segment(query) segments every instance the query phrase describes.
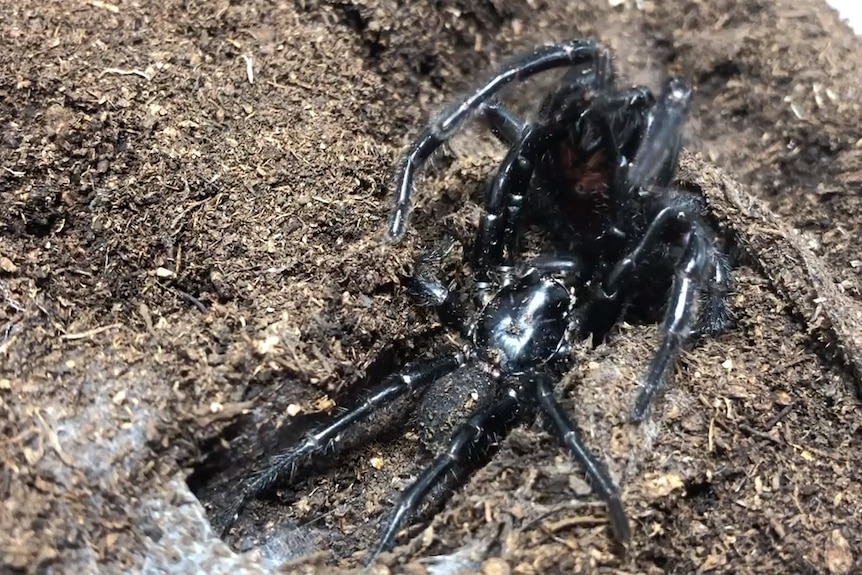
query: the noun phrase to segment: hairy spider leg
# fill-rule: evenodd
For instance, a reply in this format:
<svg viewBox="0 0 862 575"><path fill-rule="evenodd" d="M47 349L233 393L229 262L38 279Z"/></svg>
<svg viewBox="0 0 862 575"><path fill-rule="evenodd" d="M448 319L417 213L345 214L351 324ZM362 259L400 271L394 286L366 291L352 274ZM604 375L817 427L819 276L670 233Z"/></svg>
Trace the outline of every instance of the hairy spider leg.
<svg viewBox="0 0 862 575"><path fill-rule="evenodd" d="M719 249L716 234L712 228L701 224L701 230L708 243L710 266L710 277L703 290L699 312L699 322L693 334L694 339L705 336L714 337L726 332L733 322L733 315L729 306L728 296L733 290L733 285L730 256L723 249ZM702 194L685 191L680 191L670 198L671 203L689 205L703 216L707 210L706 200Z"/></svg>
<svg viewBox="0 0 862 575"><path fill-rule="evenodd" d="M612 144L607 147L611 159L610 188L617 210L615 227L620 230L632 217L629 198L632 189L639 189L645 186L653 186L665 191L673 181L682 144L682 134L692 96L692 88L685 79L671 77L657 100L646 88L635 87L622 92L610 100L600 100L593 106L600 111L598 117L603 139ZM732 290L731 267L727 255L714 247L714 239L706 226L700 226L701 231L708 236L708 253L711 278L703 288L700 322L694 335L718 335L726 331L732 321L726 295ZM638 146L631 159L623 157L612 123L612 109L624 103L626 111L638 106L647 111L646 125L634 128L642 130L638 138ZM680 199L672 200L680 205L691 203L703 212L703 199L695 194L684 193Z"/></svg>
<svg viewBox="0 0 862 575"><path fill-rule="evenodd" d="M577 427L556 399L550 378L542 374L533 374L534 382L533 387L538 405L551 422L553 429L564 446L568 448L587 475L591 486L606 503L610 517L612 529L617 540L624 544L631 540L631 531L628 519L624 510L618 490L608 473L584 443L582 435Z"/></svg>
<svg viewBox="0 0 862 575"><path fill-rule="evenodd" d="M697 322L698 304L702 288L708 277L708 249L705 238L695 228L689 235L685 250L674 275L668 307L661 325L661 330L664 334L661 347L656 353L651 363L642 387L637 396L631 418L632 422L642 422L646 417L657 394L663 387L685 344L690 338L692 330Z"/></svg>
<svg viewBox="0 0 862 575"><path fill-rule="evenodd" d="M372 564L379 554L392 548L396 535L406 521L416 513L432 488L442 482L446 475L468 465L467 473L475 471L477 467L476 459L470 456L481 442L492 436L491 427L504 435L511 429L518 420L522 403L526 400L521 389L509 388L496 402L473 413L454 433L445 451L436 458L421 474L414 483L402 492L383 533L380 543L367 560L368 565Z"/></svg>
<svg viewBox="0 0 862 575"><path fill-rule="evenodd" d="M306 464L313 457L330 455L334 452L341 435L345 430L364 419L376 410L405 394L414 392L462 366L467 361L463 353L456 352L446 356L422 362L401 373L390 376L381 384L373 389L364 401L326 425L309 433L301 444L271 457L265 466L241 481L238 494L213 522L213 526L219 526L223 538L238 515L250 500L268 491L279 482L292 480L298 467Z"/></svg>
<svg viewBox="0 0 862 575"><path fill-rule="evenodd" d="M649 249L659 243L661 234L667 226L673 223L681 223L688 228L684 250L676 266L667 309L661 325L664 341L651 363L636 401L630 420L638 423L644 420L658 391L663 388L667 377L683 347L689 340L698 317L698 302L710 276L710 253L714 249L709 242L710 235L706 232L697 213L687 204L666 206L659 211L640 240L630 252L617 262L599 287L601 297L611 299L616 297L624 281L639 264Z"/></svg>
<svg viewBox="0 0 862 575"><path fill-rule="evenodd" d="M728 295L733 292L732 268L729 255L720 247L715 231L710 226L704 225L703 218L707 212L706 200L702 194L686 191L671 190L665 196L665 205L683 206L702 216L699 221L701 233L707 244L709 264L709 279L703 287L699 309L699 320L691 339L698 339L705 336L714 337L726 332L733 322L733 315L729 306Z"/></svg>
<svg viewBox="0 0 862 575"><path fill-rule="evenodd" d="M411 145L400 164L397 173L395 190L396 200L389 222L387 236L389 241L394 242L401 240L406 232L408 215L410 211L412 191L417 169L473 115L481 111L484 103L493 98L502 87L515 80L522 81L529 77L546 71L610 57L605 48L596 42L578 40L540 48L501 67L492 78L471 94L465 97L436 118Z"/></svg>
<svg viewBox="0 0 862 575"><path fill-rule="evenodd" d="M710 255L711 268L712 270L710 279L704 291L700 314L700 321L695 333L696 337L706 336L713 337L725 333L732 323L733 317L729 308L728 295L733 291L733 285L731 273L731 265L727 254L720 250L712 249Z"/></svg>

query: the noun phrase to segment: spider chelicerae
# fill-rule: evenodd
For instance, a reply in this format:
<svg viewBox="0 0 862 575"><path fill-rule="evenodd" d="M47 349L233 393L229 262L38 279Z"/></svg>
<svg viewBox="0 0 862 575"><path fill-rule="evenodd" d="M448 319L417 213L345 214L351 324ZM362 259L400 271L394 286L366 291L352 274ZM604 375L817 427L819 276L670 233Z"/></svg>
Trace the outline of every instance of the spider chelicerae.
<svg viewBox="0 0 862 575"><path fill-rule="evenodd" d="M405 235L416 173L434 152L474 117L484 121L509 150L484 195L484 206L468 263L474 275L468 290L442 276L443 263L453 246L449 241L416 257L410 289L421 305L435 306L442 323L460 334L461 345L440 357L413 363L369 391L362 402L307 435L294 447L272 456L266 465L244 478L214 523L226 532L245 503L297 475L310 461L339 454L346 433L380 410L406 398L413 400L418 420L427 421L425 443L439 454L401 495L368 562L393 545L398 532L421 507L432 490L454 477L465 478L485 461L488 450L514 426L541 415L584 470L592 486L607 504L613 535L625 544L632 533L618 490L602 464L585 445L581 433L555 397L554 384L570 365L570 345L590 337L601 342L621 317L661 315L662 342L640 384L631 417L633 423L644 420L685 346L699 335L716 335L729 327L730 264L706 218L703 198L671 187L692 90L686 81L672 78L657 97L644 87L618 88L608 49L592 41L574 41L540 48L501 67L486 83L435 117L407 151L397 171L396 203L386 234L395 243ZM509 83L560 67L568 69L542 104L534 122L524 122L498 102L498 91ZM526 261L520 255L520 239L527 220L538 221L565 249ZM434 425L445 420L444 413L470 401L473 409L458 426Z"/></svg>

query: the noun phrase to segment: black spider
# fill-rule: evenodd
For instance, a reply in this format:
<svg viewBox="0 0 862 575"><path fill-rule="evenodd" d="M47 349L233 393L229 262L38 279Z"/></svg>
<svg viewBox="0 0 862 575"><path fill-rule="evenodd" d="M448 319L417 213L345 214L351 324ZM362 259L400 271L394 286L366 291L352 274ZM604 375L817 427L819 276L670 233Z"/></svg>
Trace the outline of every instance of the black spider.
<svg viewBox="0 0 862 575"><path fill-rule="evenodd" d="M646 88L616 89L608 50L595 43L576 41L538 50L500 69L490 81L435 119L411 147L398 172L397 202L387 235L393 242L404 236L415 170L473 115L481 115L510 149L487 192L472 255L473 284L467 291L440 276L451 243L417 257L410 288L422 304L435 306L443 324L461 333L461 347L440 357L412 364L374 388L361 403L305 437L298 445L271 457L266 465L240 482L237 493L213 523L226 532L243 506L251 499L288 480L311 461L342 451L354 425L408 398L418 401L418 419L425 422L425 443L434 450L449 435L448 446L402 494L371 559L391 547L400 528L415 514L435 487L463 478L480 465L488 449L514 426L541 413L582 466L594 488L607 503L614 536L625 544L632 534L616 486L582 441L581 434L554 397L554 381L569 367L569 345L590 335L602 339L621 315L666 308L661 326L665 338L645 377L632 414L633 421L642 420L692 333L718 333L727 327L729 315L725 298L730 286L729 266L702 214L703 206L698 196L670 190L691 90L683 80L671 80L657 100ZM572 67L545 102L535 123L523 123L495 101L496 92L508 82L558 67ZM566 247L565 255L543 256L524 263L518 249L524 207L532 209ZM440 422L472 400L474 409L452 433Z"/></svg>

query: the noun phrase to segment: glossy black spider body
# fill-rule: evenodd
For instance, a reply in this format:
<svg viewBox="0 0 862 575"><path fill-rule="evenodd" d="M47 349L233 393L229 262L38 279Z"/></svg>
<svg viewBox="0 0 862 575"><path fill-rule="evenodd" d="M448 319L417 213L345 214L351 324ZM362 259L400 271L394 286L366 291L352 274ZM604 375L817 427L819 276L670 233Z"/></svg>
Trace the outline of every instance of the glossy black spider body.
<svg viewBox="0 0 862 575"><path fill-rule="evenodd" d="M267 464L240 482L237 493L213 523L225 531L247 501L294 477L311 460L336 455L359 423L407 398L418 402L419 419L431 421L425 444L440 454L403 493L371 558L391 547L399 530L435 488L477 469L489 447L516 425L541 413L587 474L594 489L606 501L615 538L626 543L631 530L614 483L583 442L580 433L554 396L554 383L569 366L569 346L590 336L602 339L622 315L665 313L661 325L663 340L641 384L632 415L634 422L644 419L684 347L696 333L718 333L727 327L729 315L725 298L730 286L729 266L702 214L704 207L699 197L670 189L691 90L683 80L671 80L657 99L646 88L617 89L607 49L595 43L576 41L537 50L501 68L486 84L439 115L411 146L398 170L395 208L387 231L390 241L399 241L406 231L416 170L471 117L480 116L510 148L487 191L472 253L465 258L474 275L466 287L442 277L442 264L452 244L421 254L416 261L410 289L423 305L435 306L443 324L459 332L461 344L446 355L412 364L371 390L361 403L309 434L298 445L271 457ZM495 95L506 83L561 66L570 68L531 124L519 120L496 101ZM561 253L525 261L518 248L526 211L552 235ZM463 407L469 396L474 401L472 410L458 426L439 425L447 413ZM448 446L437 450L448 436Z"/></svg>

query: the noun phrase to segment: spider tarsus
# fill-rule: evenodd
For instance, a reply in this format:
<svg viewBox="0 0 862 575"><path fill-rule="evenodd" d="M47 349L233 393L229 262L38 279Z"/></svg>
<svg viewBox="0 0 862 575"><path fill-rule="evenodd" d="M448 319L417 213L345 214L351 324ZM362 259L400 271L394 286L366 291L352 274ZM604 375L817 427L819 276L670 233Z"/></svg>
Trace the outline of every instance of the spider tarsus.
<svg viewBox="0 0 862 575"><path fill-rule="evenodd" d="M611 528L615 540L625 546L631 541L632 533L629 521L620 497L617 494L609 497L606 501Z"/></svg>

